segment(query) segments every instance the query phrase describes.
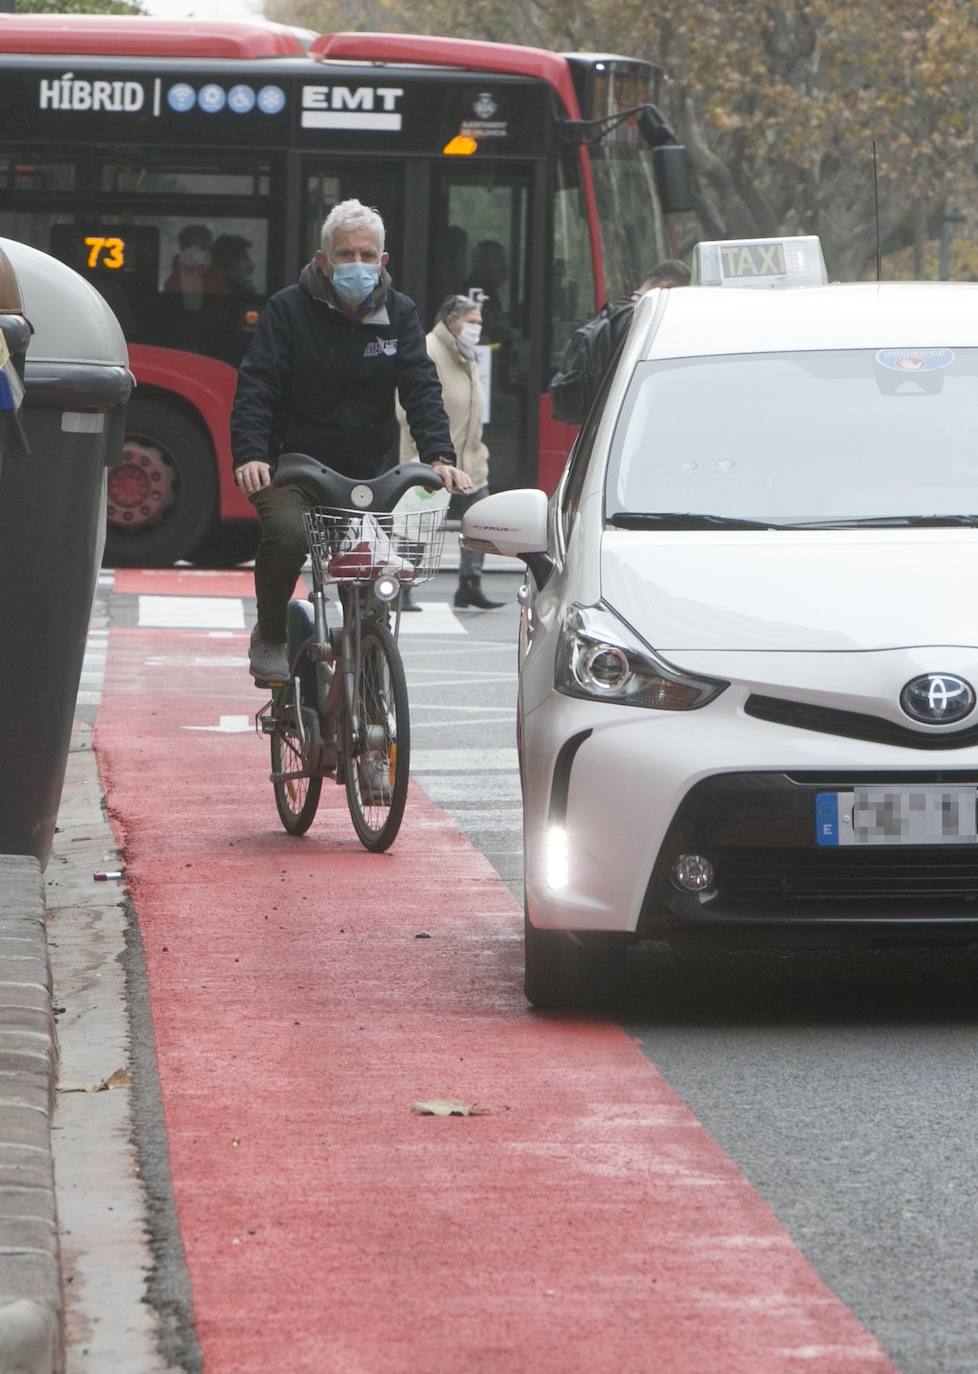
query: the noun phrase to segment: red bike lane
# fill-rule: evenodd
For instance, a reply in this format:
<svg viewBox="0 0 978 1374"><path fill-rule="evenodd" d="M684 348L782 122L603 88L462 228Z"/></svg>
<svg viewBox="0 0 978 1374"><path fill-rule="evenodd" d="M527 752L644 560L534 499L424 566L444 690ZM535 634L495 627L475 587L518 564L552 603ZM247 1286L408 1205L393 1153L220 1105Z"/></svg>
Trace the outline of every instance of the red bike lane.
<svg viewBox="0 0 978 1374"><path fill-rule="evenodd" d="M451 820L413 784L402 834L388 855L370 856L355 841L342 790L327 782L314 828L300 841L280 831L268 780L268 743L227 723L252 714L260 700L242 664L247 636L205 637L200 631L113 629L95 745L143 941L174 1192L206 1374L552 1374L753 1374L803 1370L821 1374L893 1369L876 1342L818 1277L758 1194L620 1027L604 1020L534 1014L521 998L520 910L504 884ZM412 1114L412 1102L457 1097L479 1107L472 1116L444 1118ZM198 586L205 595L248 595L244 581Z"/></svg>

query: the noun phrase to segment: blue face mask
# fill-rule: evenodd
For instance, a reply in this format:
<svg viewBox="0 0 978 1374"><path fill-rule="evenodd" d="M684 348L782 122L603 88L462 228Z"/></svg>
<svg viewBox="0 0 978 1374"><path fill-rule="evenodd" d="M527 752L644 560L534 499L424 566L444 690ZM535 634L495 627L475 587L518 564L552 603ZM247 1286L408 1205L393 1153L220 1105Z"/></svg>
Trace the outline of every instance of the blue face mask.
<svg viewBox="0 0 978 1374"><path fill-rule="evenodd" d="M336 293L343 302L350 305L359 305L373 292L379 281L379 268L373 264L355 263L331 264L332 270L331 280Z"/></svg>

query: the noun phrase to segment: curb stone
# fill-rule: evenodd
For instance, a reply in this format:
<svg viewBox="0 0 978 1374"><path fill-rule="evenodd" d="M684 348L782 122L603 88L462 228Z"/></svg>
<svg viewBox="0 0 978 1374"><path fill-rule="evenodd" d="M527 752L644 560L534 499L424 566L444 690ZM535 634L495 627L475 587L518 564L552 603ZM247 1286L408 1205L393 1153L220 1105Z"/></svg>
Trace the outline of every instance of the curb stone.
<svg viewBox="0 0 978 1374"><path fill-rule="evenodd" d="M0 855L0 1374L55 1374L63 1368L62 1298L51 1136L51 1121L57 1077L58 1047L53 1014L41 868L34 857Z"/></svg>

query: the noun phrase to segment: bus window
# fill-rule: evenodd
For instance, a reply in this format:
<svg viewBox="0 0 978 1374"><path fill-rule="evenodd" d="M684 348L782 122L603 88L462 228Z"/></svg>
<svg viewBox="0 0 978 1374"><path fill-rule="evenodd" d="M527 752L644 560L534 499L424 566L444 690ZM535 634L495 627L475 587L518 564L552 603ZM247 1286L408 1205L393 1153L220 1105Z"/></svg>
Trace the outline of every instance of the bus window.
<svg viewBox="0 0 978 1374"><path fill-rule="evenodd" d="M300 261L307 262L319 247L322 222L333 207L345 200L355 198L378 211L385 224L385 249L390 255L389 268L395 287L403 290L405 266L403 259L404 193L404 166L392 162L333 160L324 165L317 159L312 169L307 171L302 234L302 241L299 246Z"/></svg>
<svg viewBox="0 0 978 1374"><path fill-rule="evenodd" d="M118 192L127 196L144 195L188 194L212 198L216 196L267 196L271 190L268 168L260 167L231 171L214 166L203 168L145 167L123 164L107 164L102 169L101 181L104 192Z"/></svg>
<svg viewBox="0 0 978 1374"><path fill-rule="evenodd" d="M529 405L529 298L527 264L529 245L530 172L527 168L487 163L476 165L440 165L433 170L429 238L428 280L431 285L425 329L430 331L438 305L447 294L468 294L481 302L483 318L481 357L488 404L485 438L491 453L490 483L496 488L517 486L526 467L527 435L534 433L535 417Z"/></svg>
<svg viewBox="0 0 978 1374"><path fill-rule="evenodd" d="M18 214L12 217L9 235L35 244L88 278L112 306L129 341L192 350L238 366L267 295L268 227L264 219L242 216L207 216L195 221L186 215L98 215L79 212Z"/></svg>
<svg viewBox="0 0 978 1374"><path fill-rule="evenodd" d="M0 158L0 191L26 192L31 191L55 191L72 190L75 185L75 166L71 164L56 164L34 160L28 156L14 159Z"/></svg>
<svg viewBox="0 0 978 1374"><path fill-rule="evenodd" d="M554 242L551 293L551 329L549 353L552 374L557 369L566 343L577 328L595 313L595 292L592 256L585 203L580 180L580 165L576 152L568 151L557 160L553 207L553 238Z"/></svg>

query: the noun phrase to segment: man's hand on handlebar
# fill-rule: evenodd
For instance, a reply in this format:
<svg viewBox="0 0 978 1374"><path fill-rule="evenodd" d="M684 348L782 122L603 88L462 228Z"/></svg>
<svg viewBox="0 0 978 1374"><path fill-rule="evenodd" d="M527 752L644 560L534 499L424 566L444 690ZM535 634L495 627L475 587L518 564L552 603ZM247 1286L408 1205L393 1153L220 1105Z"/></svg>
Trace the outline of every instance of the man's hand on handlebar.
<svg viewBox="0 0 978 1374"><path fill-rule="evenodd" d="M471 477L460 469L454 466L447 460L436 459L431 464L432 468L442 478L445 489L449 492L469 493L474 489Z"/></svg>
<svg viewBox="0 0 978 1374"><path fill-rule="evenodd" d="M263 488L271 485L271 467L269 463L259 460L253 460L242 465L235 470L235 480L237 484L246 494L251 495Z"/></svg>

